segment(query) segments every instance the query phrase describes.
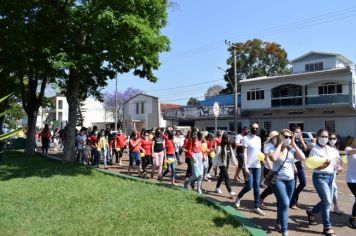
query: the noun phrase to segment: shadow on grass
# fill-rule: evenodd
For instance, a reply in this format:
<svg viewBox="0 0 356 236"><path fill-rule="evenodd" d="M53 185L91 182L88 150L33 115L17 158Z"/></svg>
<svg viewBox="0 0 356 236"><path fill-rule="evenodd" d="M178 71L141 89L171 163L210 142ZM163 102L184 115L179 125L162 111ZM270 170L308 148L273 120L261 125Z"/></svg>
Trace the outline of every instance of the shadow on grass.
<svg viewBox="0 0 356 236"><path fill-rule="evenodd" d="M69 176L82 175L93 175L93 170L84 166L79 166L76 164L63 164L57 161L46 159L46 158L36 154L31 156L28 156L22 152L14 151L4 153L2 163L0 163L0 180L3 181L10 180L16 178L20 178L37 177L46 178L51 177L57 175Z"/></svg>

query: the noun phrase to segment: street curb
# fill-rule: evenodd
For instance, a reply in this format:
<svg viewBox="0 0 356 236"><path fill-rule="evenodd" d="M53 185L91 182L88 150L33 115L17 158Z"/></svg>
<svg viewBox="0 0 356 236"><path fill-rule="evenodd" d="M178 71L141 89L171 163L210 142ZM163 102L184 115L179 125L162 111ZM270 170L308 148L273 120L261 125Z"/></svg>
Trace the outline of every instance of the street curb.
<svg viewBox="0 0 356 236"><path fill-rule="evenodd" d="M251 236L268 236L267 232L261 229L248 218L239 211L233 207L229 204L220 202L214 199L207 196L201 195L195 192L191 193L196 194L199 200L222 211L231 216L247 230ZM155 181L155 180L144 179L119 173L112 172L107 170L98 169L90 166L85 166L104 174L128 180L142 182L149 184L153 184L158 186L162 186L181 191L187 191L182 187L178 186L174 186L170 184ZM58 161L62 161L62 159L46 154L40 153L36 153L47 158Z"/></svg>

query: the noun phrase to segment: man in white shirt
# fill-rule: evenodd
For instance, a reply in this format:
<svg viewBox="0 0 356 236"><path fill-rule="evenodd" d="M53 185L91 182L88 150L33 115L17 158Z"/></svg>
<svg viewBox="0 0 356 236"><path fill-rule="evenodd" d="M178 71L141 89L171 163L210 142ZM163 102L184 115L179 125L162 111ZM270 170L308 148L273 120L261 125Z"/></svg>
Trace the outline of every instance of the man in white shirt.
<svg viewBox="0 0 356 236"><path fill-rule="evenodd" d="M238 209L240 206L240 202L242 197L253 188L254 192L254 212L260 215L264 216L266 214L259 208L260 194L260 186L261 166L260 162L257 158L257 156L261 151L261 138L257 134L259 126L257 122L251 124L250 130L250 134L245 136L243 140L244 165L244 169L247 176L247 180L244 187L237 196L235 200L235 204Z"/></svg>

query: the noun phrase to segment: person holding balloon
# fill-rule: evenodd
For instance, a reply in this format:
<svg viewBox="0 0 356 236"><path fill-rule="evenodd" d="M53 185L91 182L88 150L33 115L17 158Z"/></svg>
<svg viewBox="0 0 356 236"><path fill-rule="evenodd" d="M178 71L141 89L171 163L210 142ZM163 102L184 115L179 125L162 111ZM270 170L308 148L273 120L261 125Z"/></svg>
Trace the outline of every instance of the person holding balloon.
<svg viewBox="0 0 356 236"><path fill-rule="evenodd" d="M347 161L348 166L346 176L346 181L349 188L352 193L356 199L356 170L355 172L356 166L356 138L354 138L352 142L351 146L345 148L346 153L348 158L344 161ZM356 229L356 200L355 201L353 205L353 206L351 215L349 219L350 226L354 229Z"/></svg>
<svg viewBox="0 0 356 236"><path fill-rule="evenodd" d="M336 235L333 230L331 225L330 214L330 210L332 201L333 193L334 165L338 157L333 151L331 147L327 145L329 138L329 132L324 129L320 129L317 134L317 143L310 152L309 157L306 162L306 165L310 168L314 169L312 179L314 187L320 198L320 202L311 208L307 209L306 214L307 212L308 220L310 225L316 225L315 214L322 212L323 234L328 236L332 236Z"/></svg>
<svg viewBox="0 0 356 236"><path fill-rule="evenodd" d="M165 152L165 163L167 164L167 168L165 170L163 174L163 176L165 176L169 173L169 169L171 169L172 173L171 179L172 183L172 185L176 185L175 181L176 177L175 162L176 157L175 154L175 149L173 141L173 136L172 132L168 132L167 137Z"/></svg>
<svg viewBox="0 0 356 236"><path fill-rule="evenodd" d="M269 159L273 162L272 172L276 173L276 178L275 183L269 185L272 187L272 188L277 200L277 221L276 228L284 235L288 235L288 212L290 203L294 190L295 183L294 172L294 163L295 159L301 161L305 161L305 156L302 150L298 146L295 142L295 137L291 130L286 129L282 129L279 133L277 142L278 144L274 152L269 155Z"/></svg>
<svg viewBox="0 0 356 236"><path fill-rule="evenodd" d="M236 193L232 191L230 184L230 180L228 172L229 163L232 162L236 167L238 164L234 152L230 144L227 134L223 134L222 139L221 146L219 146L218 145L216 159L215 157L213 166L216 166L220 168L219 177L216 186L216 193L221 194L222 192L220 188L220 186L223 180L225 180L225 185L228 191L231 198L236 197Z"/></svg>

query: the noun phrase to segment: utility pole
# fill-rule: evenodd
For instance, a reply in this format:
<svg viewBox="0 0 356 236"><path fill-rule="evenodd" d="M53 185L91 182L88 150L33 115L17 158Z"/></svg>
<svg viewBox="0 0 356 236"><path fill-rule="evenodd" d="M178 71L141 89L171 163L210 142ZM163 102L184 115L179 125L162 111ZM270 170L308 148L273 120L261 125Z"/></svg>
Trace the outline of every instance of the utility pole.
<svg viewBox="0 0 356 236"><path fill-rule="evenodd" d="M234 66L234 83L233 87L234 97L234 127L236 134L238 131L238 103L237 86L237 69L236 52L236 48L234 44L233 46L233 43L227 40L225 40L225 44L233 48Z"/></svg>
<svg viewBox="0 0 356 236"><path fill-rule="evenodd" d="M118 75L116 75L116 76L115 80L116 78L115 93L115 117L114 115L115 123L115 130L116 132L118 127L117 126L118 115L117 112L118 114L117 107L117 100L118 84Z"/></svg>

